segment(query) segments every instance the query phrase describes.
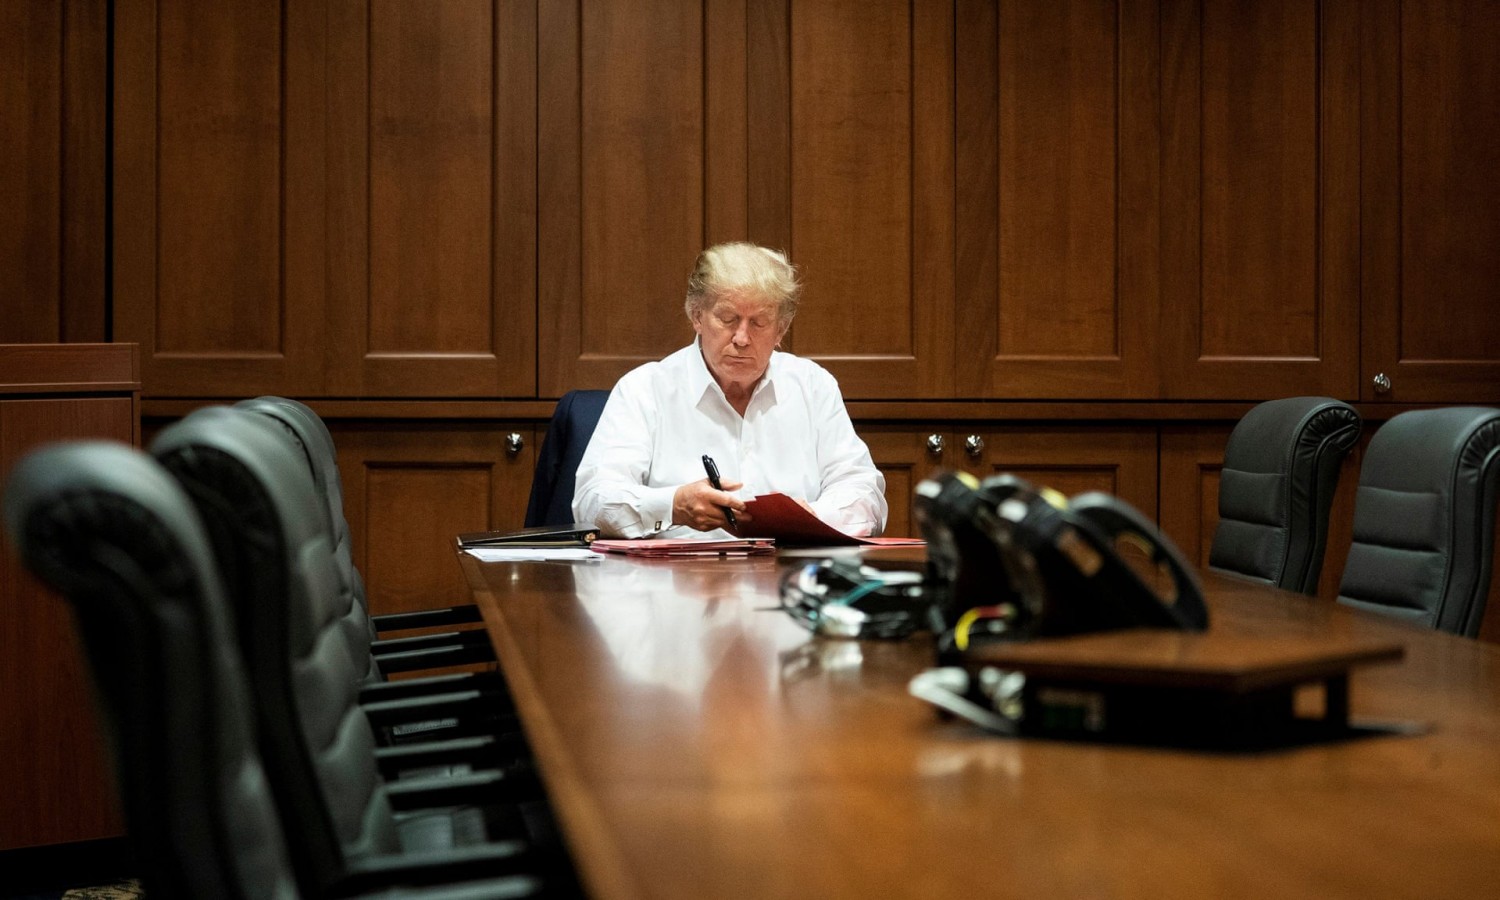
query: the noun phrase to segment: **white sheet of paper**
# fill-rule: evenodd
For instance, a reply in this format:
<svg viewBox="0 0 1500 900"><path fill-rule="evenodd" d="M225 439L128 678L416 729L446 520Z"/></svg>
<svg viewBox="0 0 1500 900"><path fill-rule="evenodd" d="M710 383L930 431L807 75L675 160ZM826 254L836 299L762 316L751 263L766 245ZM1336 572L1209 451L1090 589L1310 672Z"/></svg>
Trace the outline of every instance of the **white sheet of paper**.
<svg viewBox="0 0 1500 900"><path fill-rule="evenodd" d="M482 561L571 560L598 560L602 555L583 547L548 548L503 547L480 547L466 548L464 552Z"/></svg>

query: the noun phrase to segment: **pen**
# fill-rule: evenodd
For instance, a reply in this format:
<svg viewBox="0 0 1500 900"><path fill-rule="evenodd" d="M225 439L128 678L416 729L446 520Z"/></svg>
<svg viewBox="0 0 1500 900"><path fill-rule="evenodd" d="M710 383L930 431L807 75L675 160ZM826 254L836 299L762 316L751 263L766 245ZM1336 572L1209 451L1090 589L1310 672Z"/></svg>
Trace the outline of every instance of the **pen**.
<svg viewBox="0 0 1500 900"><path fill-rule="evenodd" d="M723 491L718 470L713 458L705 454L701 458L710 484L717 490ZM727 507L721 507L728 523L731 528L737 528L736 518L732 510Z"/></svg>

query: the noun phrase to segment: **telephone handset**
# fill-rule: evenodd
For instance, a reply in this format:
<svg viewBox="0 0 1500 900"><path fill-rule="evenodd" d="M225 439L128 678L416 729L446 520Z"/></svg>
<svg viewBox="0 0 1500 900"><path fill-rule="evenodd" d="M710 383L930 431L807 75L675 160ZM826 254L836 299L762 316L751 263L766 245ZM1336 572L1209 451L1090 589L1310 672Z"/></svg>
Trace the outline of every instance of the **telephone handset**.
<svg viewBox="0 0 1500 900"><path fill-rule="evenodd" d="M1104 493L1088 493L1072 499L1007 473L977 483L970 477L944 472L919 485L916 516L928 541L934 579L948 583L947 595L933 607L940 658L963 652L975 640L1012 640L1142 626L1204 631L1209 617L1197 580L1175 546L1138 511L1124 501ZM1136 547L1165 578L1144 579L1120 556L1121 544Z"/></svg>
<svg viewBox="0 0 1500 900"><path fill-rule="evenodd" d="M1122 541L1130 542L1144 551L1151 564L1171 578L1171 589L1159 589L1145 583L1133 569L1125 568L1157 602L1146 606L1151 613L1165 613L1164 626L1194 631L1207 630L1208 614L1198 579L1180 551L1171 540L1136 509L1115 496L1100 492L1091 492L1075 496L1069 503L1070 511L1095 525L1107 540L1117 545Z"/></svg>
<svg viewBox="0 0 1500 900"><path fill-rule="evenodd" d="M1160 627L1199 631L1206 629L1209 619L1198 582L1178 551L1138 510L1114 496L1089 492L1057 506L1056 501L1037 495L1028 498L1026 512L1014 520L1017 510L1000 508L1000 517L1012 523L1009 570L1035 571L1039 577L1031 580L1031 589L1046 592L1034 602L1040 612L1029 633L1036 636L1069 634L1132 627ZM1121 543L1140 549L1152 565L1167 572L1168 583L1159 587L1144 578L1121 557Z"/></svg>

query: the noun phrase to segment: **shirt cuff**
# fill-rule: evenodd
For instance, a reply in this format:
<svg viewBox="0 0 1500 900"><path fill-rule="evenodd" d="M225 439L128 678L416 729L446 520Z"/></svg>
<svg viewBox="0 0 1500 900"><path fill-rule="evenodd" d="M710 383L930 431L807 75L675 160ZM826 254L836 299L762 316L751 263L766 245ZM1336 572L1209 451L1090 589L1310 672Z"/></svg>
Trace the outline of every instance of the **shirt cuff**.
<svg viewBox="0 0 1500 900"><path fill-rule="evenodd" d="M640 496L637 508L641 518L641 526L647 536L653 536L672 527L672 508L676 490L675 486L644 488Z"/></svg>

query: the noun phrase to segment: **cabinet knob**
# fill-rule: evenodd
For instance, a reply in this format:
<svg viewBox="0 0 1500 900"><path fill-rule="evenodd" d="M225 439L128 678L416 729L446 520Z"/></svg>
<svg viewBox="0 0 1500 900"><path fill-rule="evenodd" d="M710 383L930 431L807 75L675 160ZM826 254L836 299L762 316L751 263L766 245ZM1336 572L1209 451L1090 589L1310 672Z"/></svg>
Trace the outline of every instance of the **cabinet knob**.
<svg viewBox="0 0 1500 900"><path fill-rule="evenodd" d="M1383 394L1388 392L1391 387L1391 380L1383 371L1374 376L1372 380L1373 385L1377 393Z"/></svg>
<svg viewBox="0 0 1500 900"><path fill-rule="evenodd" d="M982 453L984 449L985 443L982 437L976 434L969 434L964 441L964 448L968 455L975 458L979 457Z"/></svg>
<svg viewBox="0 0 1500 900"><path fill-rule="evenodd" d="M935 455L941 453L945 446L945 441L943 435L935 433L927 436L925 443L928 452Z"/></svg>
<svg viewBox="0 0 1500 900"><path fill-rule="evenodd" d="M508 455L514 456L520 453L524 448L524 439L522 435L515 432L511 432L505 436L505 447Z"/></svg>

